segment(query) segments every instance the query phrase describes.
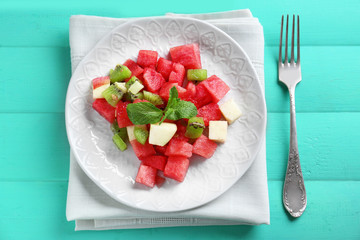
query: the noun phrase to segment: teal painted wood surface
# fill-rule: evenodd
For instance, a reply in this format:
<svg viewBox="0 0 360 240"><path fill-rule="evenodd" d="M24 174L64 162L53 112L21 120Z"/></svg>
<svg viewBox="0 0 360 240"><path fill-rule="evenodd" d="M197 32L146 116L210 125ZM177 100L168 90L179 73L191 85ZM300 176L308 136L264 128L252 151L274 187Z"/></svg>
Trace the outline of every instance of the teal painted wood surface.
<svg viewBox="0 0 360 240"><path fill-rule="evenodd" d="M225 0L218 4L210 4L206 1L184 1L178 5L162 0L156 2L140 0L123 8L119 1L112 0L106 1L65 0L56 2L39 0L27 1L2 0L0 4L0 210L0 239L170 239L289 239L290 234L299 233L293 239L360 239L360 133L360 37L360 0L351 0L342 2L323 0L318 1L248 0L241 1ZM74 232L74 223L65 221L66 196L69 162L69 146L65 131L64 116L65 96L68 82L71 75L68 33L69 17L74 14L84 14L115 17L132 17L162 15L166 12L193 13L233 10L247 8L263 23L265 39L265 82L268 111L267 144L267 162L271 218L271 226L218 226L88 232ZM277 82L277 62L280 16L285 13L297 13L301 15L302 66L303 79L296 91L299 148L308 196L308 206L303 216L295 221L289 218L282 206L281 195L287 157L289 133L288 94L285 88Z"/></svg>

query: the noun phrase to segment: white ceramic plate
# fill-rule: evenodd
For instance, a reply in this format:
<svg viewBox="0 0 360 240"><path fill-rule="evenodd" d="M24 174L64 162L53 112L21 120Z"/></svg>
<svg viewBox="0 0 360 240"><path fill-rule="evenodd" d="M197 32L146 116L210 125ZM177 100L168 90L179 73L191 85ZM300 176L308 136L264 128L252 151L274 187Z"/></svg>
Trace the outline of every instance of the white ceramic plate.
<svg viewBox="0 0 360 240"><path fill-rule="evenodd" d="M66 125L69 142L79 164L84 171L99 187L116 200L131 207L147 210L164 212L185 210L202 205L218 197L233 185L247 170L252 163L258 151L265 132L266 114L265 100L255 71L247 55L238 44L225 33L211 25L198 20L184 18L164 17L159 17L131 21L119 26L103 38L81 62L74 73L69 84L66 101ZM170 179L160 188L155 187L151 189L135 183L135 179L140 162L134 154L130 144L125 152L118 151L112 142L112 134L107 121L91 108L92 100L91 80L96 77L108 75L109 69L129 58L136 60L139 49L150 49L158 51L160 57L166 57L170 47L195 42L200 44L202 67L208 70L208 76L215 74L222 79L230 86L231 90L220 103L230 98L234 98L244 114L239 120L229 126L227 142L220 144L212 158L205 160L192 156L189 169L184 182L180 183Z"/></svg>

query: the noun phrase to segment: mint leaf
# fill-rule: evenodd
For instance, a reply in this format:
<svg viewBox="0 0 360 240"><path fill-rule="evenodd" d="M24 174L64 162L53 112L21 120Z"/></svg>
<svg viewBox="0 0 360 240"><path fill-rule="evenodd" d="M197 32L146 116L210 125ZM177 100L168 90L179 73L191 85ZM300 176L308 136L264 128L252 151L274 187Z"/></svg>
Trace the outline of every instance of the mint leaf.
<svg viewBox="0 0 360 240"><path fill-rule="evenodd" d="M164 111L166 111L170 108L171 108L177 104L180 100L178 97L178 92L175 86L173 87L169 90L169 99L166 107Z"/></svg>
<svg viewBox="0 0 360 240"><path fill-rule="evenodd" d="M196 106L193 103L186 101L181 100L178 102L171 108L165 113L166 118L170 120L178 120L184 118L188 118L195 117L197 114L197 110ZM169 114L166 113L170 112Z"/></svg>
<svg viewBox="0 0 360 240"><path fill-rule="evenodd" d="M159 123L160 126L161 124L162 123L167 119L170 114L172 114L173 110L174 109L169 108L171 109L169 109L166 111L164 116Z"/></svg>
<svg viewBox="0 0 360 240"><path fill-rule="evenodd" d="M163 111L156 107L152 104L148 102L141 102L137 103L127 104L127 113L130 120L133 124L138 125L156 123L160 121L163 115Z"/></svg>

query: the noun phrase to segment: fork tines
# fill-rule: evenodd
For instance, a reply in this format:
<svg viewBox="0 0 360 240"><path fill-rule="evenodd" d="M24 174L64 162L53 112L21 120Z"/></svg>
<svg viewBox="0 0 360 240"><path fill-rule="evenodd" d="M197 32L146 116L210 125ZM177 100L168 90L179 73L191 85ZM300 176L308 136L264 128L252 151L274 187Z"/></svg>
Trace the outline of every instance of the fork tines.
<svg viewBox="0 0 360 240"><path fill-rule="evenodd" d="M293 15L292 30L291 49L291 57L290 62L291 64L295 64L294 51L294 42L295 22L295 15ZM299 15L297 15L297 58L296 63L300 63L300 33L299 28L300 30L299 21ZM289 19L289 15L287 15L286 30L285 49L285 58L284 63L288 63L288 31ZM281 21L281 30L280 37L279 56L279 65L283 64L282 63L282 42L283 30L284 16L283 14Z"/></svg>

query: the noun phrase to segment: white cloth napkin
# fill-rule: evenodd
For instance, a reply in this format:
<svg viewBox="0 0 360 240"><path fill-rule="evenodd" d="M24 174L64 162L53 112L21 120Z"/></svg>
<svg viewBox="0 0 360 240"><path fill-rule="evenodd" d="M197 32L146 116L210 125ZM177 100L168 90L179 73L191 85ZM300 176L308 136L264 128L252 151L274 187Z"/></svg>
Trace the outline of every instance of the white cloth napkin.
<svg viewBox="0 0 360 240"><path fill-rule="evenodd" d="M94 230L161 227L180 226L208 225L269 224L270 220L266 165L265 138L261 149L253 164L243 177L229 190L220 197L209 203L197 208L185 211L170 213L160 213L140 210L126 206L114 200L93 183L79 167L73 154L70 154L70 170L68 190L66 216L69 221L76 220L76 230ZM264 87L264 42L262 26L249 10L238 10L226 12L204 14L184 15L168 13L167 16L178 16L196 18L206 21L223 30L239 43L247 53L255 67L261 83ZM70 18L70 39L72 70L74 71L81 60L103 36L117 26L127 21L127 19L120 19L78 15Z"/></svg>

